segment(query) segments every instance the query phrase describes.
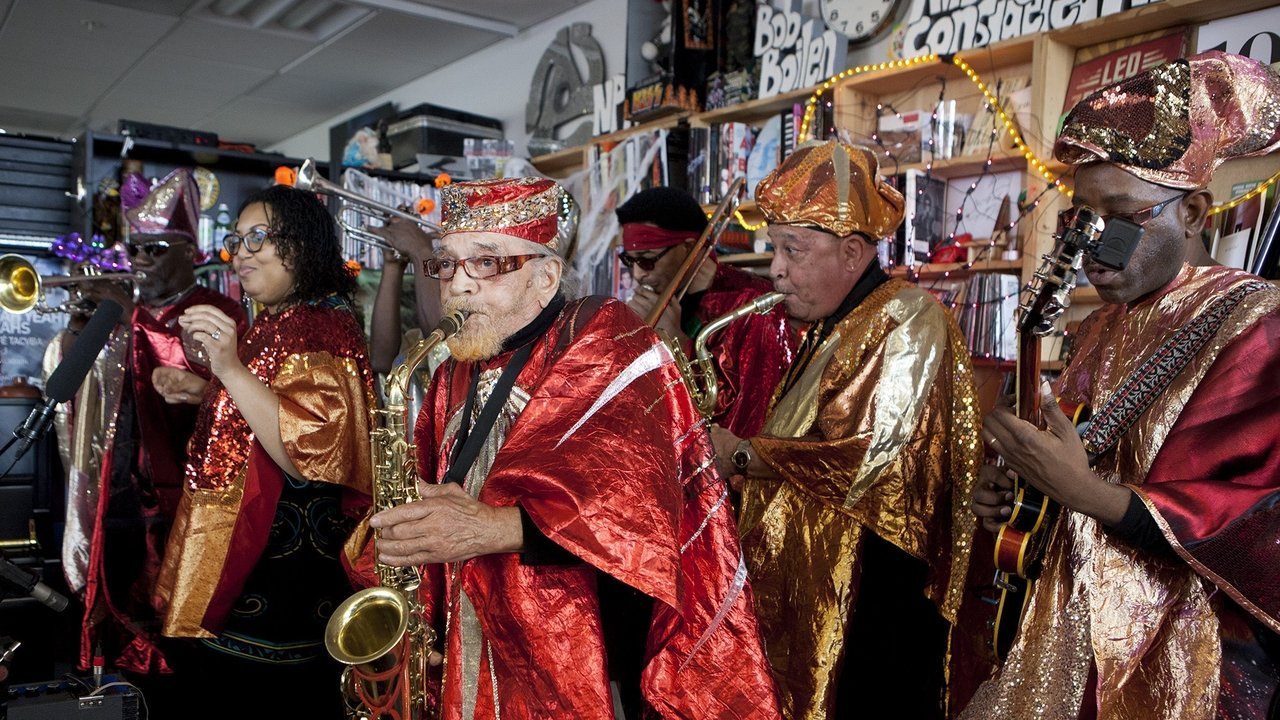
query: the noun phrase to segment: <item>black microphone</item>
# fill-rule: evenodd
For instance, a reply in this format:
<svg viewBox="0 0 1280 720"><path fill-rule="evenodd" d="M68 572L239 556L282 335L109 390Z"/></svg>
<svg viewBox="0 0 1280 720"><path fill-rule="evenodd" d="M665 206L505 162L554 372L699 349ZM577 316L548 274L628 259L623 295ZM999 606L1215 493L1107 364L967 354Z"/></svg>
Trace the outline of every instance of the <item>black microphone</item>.
<svg viewBox="0 0 1280 720"><path fill-rule="evenodd" d="M13 434L20 442L13 458L14 463L27 452L31 445L46 433L52 422L56 405L72 399L87 375L96 358L107 342L113 329L123 312L122 306L112 300L102 300L59 365L50 376L46 386L45 399L33 409L22 425L15 429Z"/></svg>
<svg viewBox="0 0 1280 720"><path fill-rule="evenodd" d="M68 606L68 599L41 582L36 576L12 563L6 558L0 555L0 584L7 588L11 588L32 598L37 600L55 611L61 612Z"/></svg>

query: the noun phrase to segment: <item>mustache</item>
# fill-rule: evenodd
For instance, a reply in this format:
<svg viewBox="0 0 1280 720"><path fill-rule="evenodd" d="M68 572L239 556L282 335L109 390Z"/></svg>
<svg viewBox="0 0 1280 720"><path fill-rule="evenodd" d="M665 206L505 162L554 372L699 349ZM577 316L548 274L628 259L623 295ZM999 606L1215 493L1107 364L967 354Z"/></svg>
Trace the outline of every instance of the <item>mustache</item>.
<svg viewBox="0 0 1280 720"><path fill-rule="evenodd" d="M474 313L474 308L470 307L466 300L459 298L454 298L446 301L443 305L443 311L445 315L461 310L469 314Z"/></svg>

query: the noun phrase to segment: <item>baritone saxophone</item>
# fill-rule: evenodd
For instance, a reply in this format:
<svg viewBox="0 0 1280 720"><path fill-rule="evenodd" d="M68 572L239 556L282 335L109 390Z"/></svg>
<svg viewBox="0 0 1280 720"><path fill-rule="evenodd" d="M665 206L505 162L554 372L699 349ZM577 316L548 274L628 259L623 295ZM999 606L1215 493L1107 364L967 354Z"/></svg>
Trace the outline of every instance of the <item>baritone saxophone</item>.
<svg viewBox="0 0 1280 720"><path fill-rule="evenodd" d="M399 567L375 563L379 585L360 590L345 600L334 612L326 626L325 645L331 656L345 665L341 682L348 718L355 720L374 720L385 717L421 719L426 708L425 683L428 656L437 638L416 596L422 577L419 567ZM466 311L457 311L443 318L432 333L413 346L387 377L384 406L375 410L371 437L373 465L373 511L378 512L420 499L414 445L408 441L410 384L417 368L438 344L459 332L465 319Z"/></svg>

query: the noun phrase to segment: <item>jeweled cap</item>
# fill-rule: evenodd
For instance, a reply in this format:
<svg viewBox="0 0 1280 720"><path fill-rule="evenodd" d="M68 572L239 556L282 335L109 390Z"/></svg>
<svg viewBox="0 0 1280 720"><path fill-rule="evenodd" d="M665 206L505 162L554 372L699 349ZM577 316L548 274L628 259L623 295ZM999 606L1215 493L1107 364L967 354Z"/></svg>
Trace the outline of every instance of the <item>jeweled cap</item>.
<svg viewBox="0 0 1280 720"><path fill-rule="evenodd" d="M757 206L770 224L803 226L823 230L842 237L858 231L873 241L894 232L903 219L904 201L903 195L880 177L877 157L869 148L831 141L809 141L796 149L758 184L755 194Z"/></svg>
<svg viewBox="0 0 1280 720"><path fill-rule="evenodd" d="M553 250L559 250L561 243L559 228L565 190L555 182L546 178L520 177L451 183L440 190L444 235L461 232L494 232L510 235L548 246Z"/></svg>
<svg viewBox="0 0 1280 720"><path fill-rule="evenodd" d="M139 205L126 211L131 236L146 235L180 234L195 243L197 238L200 199L198 186L190 170L181 167L167 174L147 195Z"/></svg>
<svg viewBox="0 0 1280 720"><path fill-rule="evenodd" d="M1268 66L1241 55L1210 51L1187 58L1171 61L1099 90L1081 100L1068 114L1053 151L1059 161L1074 165L1100 161L1111 162L1146 181L1177 189L1193 189L1207 185L1217 167L1227 159L1265 154L1280 147L1280 74Z"/></svg>

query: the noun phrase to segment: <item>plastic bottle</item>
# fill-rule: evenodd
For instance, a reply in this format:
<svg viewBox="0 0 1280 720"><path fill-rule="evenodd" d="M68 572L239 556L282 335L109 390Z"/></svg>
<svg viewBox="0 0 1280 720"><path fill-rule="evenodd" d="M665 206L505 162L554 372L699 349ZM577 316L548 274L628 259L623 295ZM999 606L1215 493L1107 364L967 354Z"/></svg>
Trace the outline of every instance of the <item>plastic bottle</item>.
<svg viewBox="0 0 1280 720"><path fill-rule="evenodd" d="M215 253L222 248L222 243L224 236L231 232L232 226L232 219L230 211L228 207L225 203L220 203L217 208L213 232L212 243L212 252Z"/></svg>

